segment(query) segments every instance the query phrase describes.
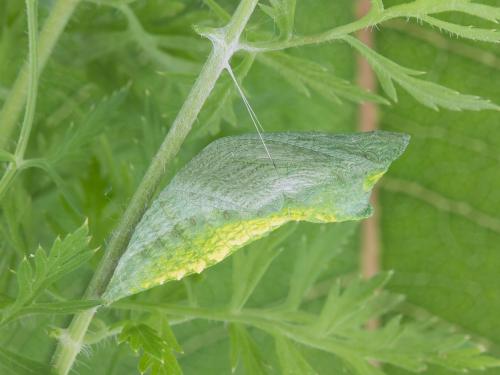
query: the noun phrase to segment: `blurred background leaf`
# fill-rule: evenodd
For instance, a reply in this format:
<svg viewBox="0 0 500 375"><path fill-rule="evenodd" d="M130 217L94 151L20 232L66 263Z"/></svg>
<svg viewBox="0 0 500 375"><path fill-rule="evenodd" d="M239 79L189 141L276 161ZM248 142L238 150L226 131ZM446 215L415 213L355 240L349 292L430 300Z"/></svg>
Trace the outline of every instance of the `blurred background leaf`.
<svg viewBox="0 0 500 375"><path fill-rule="evenodd" d="M459 113L446 111L435 112L419 105L406 94L401 93L399 104L383 111L381 119L382 129L403 130L412 135L412 141L403 161L392 169L390 178L381 185L383 259L384 268L396 270L389 289L406 295L409 303L430 312L476 336L496 354L500 349L500 282L499 273L500 263L499 242L500 238L498 152L500 144L500 113L492 111ZM394 22L388 24L377 34L377 48L380 53L409 67L427 71L431 79L460 91L490 98L496 103L500 103L500 55L497 45L484 43L476 43L456 37L451 38L429 27L422 28L414 23ZM489 24L467 16L446 14L439 18L465 24L472 21L479 26ZM432 368L430 374L449 374L442 369ZM484 4L499 6L499 1L485 1ZM491 369L486 374L500 374L500 369ZM385 5L397 3L385 0ZM395 369L393 374L403 374Z"/></svg>

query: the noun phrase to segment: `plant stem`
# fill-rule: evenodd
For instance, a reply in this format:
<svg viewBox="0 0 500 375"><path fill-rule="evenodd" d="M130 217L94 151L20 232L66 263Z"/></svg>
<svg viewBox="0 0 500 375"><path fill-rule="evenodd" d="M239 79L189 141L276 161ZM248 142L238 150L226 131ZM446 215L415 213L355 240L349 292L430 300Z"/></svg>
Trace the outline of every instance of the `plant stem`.
<svg viewBox="0 0 500 375"><path fill-rule="evenodd" d="M300 344L321 350L334 353L339 356L348 359L355 353L361 356L366 353L359 352L359 348L353 348L347 343L332 337L325 337L311 330L311 326L317 321L318 317L308 313L303 313L302 316L308 323L305 329L291 322L283 320L281 316L273 317L272 311L245 309L236 312L231 310L217 309L209 309L200 307L196 307L162 304L153 304L145 302L137 303L130 301L118 302L112 305L113 308L134 311L141 311L162 312L169 315L229 323L238 323L257 328L266 332L272 335L279 335L287 337Z"/></svg>
<svg viewBox="0 0 500 375"><path fill-rule="evenodd" d="M59 37L80 0L57 0L40 33L38 51L38 71L41 72L45 66ZM18 118L25 103L28 91L29 77L29 62L22 67L7 99L4 104L0 113L0 149L5 148L15 127Z"/></svg>
<svg viewBox="0 0 500 375"><path fill-rule="evenodd" d="M38 0L26 0L26 4L28 24L29 51L28 56L28 73L27 71L28 82L27 99L25 113L19 138L14 155L14 161L10 162L4 174L0 180L0 202L16 174L18 165L22 163L32 128L35 112L38 87L38 33L37 10Z"/></svg>
<svg viewBox="0 0 500 375"><path fill-rule="evenodd" d="M28 92L25 113L19 138L15 153L16 160L18 161L23 159L31 132L35 113L36 102L38 87L38 50L37 41L38 37L37 16L37 0L26 0L28 19L29 41L29 67Z"/></svg>
<svg viewBox="0 0 500 375"><path fill-rule="evenodd" d="M256 42L246 44L240 47L244 50L258 53L259 52L266 52L277 51L309 45L319 44L341 39L346 36L362 29L374 26L379 23L385 21L384 13L374 15L369 14L362 18L342 26L335 27L331 29L317 34L302 36L298 36L282 41Z"/></svg>
<svg viewBox="0 0 500 375"><path fill-rule="evenodd" d="M263 52L276 51L309 45L319 44L341 39L353 33L366 28L374 27L378 24L397 18L412 18L421 19L426 15L453 11L460 12L464 12L464 4L449 2L433 2L423 7L421 2L413 1L413 2L397 5L385 9L381 6L372 6L369 12L363 17L345 25L338 26L326 31L311 35L293 37L283 41L282 40L250 43L242 46L241 49L253 52Z"/></svg>
<svg viewBox="0 0 500 375"><path fill-rule="evenodd" d="M227 26L218 30L221 34L213 35L213 48L202 70L177 116L172 126L144 176L110 241L106 251L86 291L86 298L98 298L104 291L128 242L133 231L142 216L159 185L166 168L178 152L183 142L189 133L203 105L210 94L223 70L236 50L241 35L259 0L242 0ZM54 357L54 363L57 374L64 375L69 372L79 352L88 327L95 313L95 308L76 315L69 327L66 335L60 341Z"/></svg>

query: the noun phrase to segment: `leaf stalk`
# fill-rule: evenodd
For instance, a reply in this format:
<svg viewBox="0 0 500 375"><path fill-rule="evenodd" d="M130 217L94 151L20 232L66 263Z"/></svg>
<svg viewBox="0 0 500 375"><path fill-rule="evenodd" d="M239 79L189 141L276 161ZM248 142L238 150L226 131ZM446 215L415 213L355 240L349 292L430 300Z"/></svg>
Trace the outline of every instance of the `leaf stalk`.
<svg viewBox="0 0 500 375"><path fill-rule="evenodd" d="M8 164L6 171L0 180L0 202L17 173L18 165L22 163L32 129L35 113L38 88L38 31L37 12L38 0L26 0L26 4L28 24L29 51L28 56L28 74L27 72L28 86L25 112L19 139L13 157L14 160Z"/></svg>

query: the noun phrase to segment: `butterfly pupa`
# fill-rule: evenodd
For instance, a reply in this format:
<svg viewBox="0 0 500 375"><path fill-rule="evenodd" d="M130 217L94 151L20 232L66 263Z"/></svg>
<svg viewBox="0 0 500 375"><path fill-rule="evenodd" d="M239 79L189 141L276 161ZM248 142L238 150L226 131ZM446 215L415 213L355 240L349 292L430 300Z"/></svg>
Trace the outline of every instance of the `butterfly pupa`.
<svg viewBox="0 0 500 375"><path fill-rule="evenodd" d="M372 187L387 170L392 162L402 154L410 139L406 134L378 131L369 133L345 134L311 133L266 133L262 135L272 157L272 162L262 146L262 140L255 134L221 138L210 144L181 169L155 200L135 229L127 249L121 258L103 298L108 303L145 290L172 280L178 280L190 274L199 273L229 256L238 249L290 221L304 221L324 223L363 219L371 214L369 198Z"/></svg>

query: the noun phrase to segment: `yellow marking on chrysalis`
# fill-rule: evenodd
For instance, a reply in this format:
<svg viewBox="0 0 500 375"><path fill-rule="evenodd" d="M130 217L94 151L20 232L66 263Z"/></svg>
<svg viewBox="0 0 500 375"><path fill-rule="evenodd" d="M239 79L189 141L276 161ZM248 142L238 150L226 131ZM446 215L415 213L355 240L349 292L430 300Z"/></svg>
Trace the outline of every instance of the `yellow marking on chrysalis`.
<svg viewBox="0 0 500 375"><path fill-rule="evenodd" d="M207 265L205 261L204 260L200 260L198 261L192 265L193 270L197 273L201 273L206 267Z"/></svg>
<svg viewBox="0 0 500 375"><path fill-rule="evenodd" d="M175 265L170 258L162 261L164 269L168 271L166 275L143 281L141 288L146 289L160 284L164 281L173 280L179 280L192 273L200 273L208 267L220 262L237 250L247 244L264 236L273 230L291 221L301 221L332 222L336 221L336 217L329 213L322 213L312 209L303 210L297 209L287 209L267 217L230 223L217 228L208 235L199 236L190 243L190 249L182 248L172 249L173 253L179 254L175 257ZM205 249L205 254L197 254L194 249ZM185 253L185 259L180 259L181 253Z"/></svg>
<svg viewBox="0 0 500 375"><path fill-rule="evenodd" d="M181 280L186 274L186 271L184 270L179 270L172 273L173 278L177 280Z"/></svg>
<svg viewBox="0 0 500 375"><path fill-rule="evenodd" d="M373 174L366 177L363 184L363 188L365 191L369 191L378 181L384 175L386 171L381 171L383 172L378 172Z"/></svg>
<svg viewBox="0 0 500 375"><path fill-rule="evenodd" d="M211 253L208 255L208 259L212 262L218 263L219 262L229 255L229 249L228 251L227 247L222 247L216 251Z"/></svg>

